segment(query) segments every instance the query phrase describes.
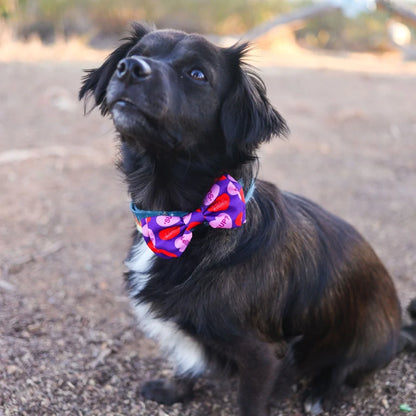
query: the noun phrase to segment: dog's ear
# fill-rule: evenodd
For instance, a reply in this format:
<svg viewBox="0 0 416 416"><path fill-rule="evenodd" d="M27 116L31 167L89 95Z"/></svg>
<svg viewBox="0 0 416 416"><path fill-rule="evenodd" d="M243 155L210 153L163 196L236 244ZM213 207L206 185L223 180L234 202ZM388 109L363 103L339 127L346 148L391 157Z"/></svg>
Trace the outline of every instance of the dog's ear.
<svg viewBox="0 0 416 416"><path fill-rule="evenodd" d="M86 99L90 96L94 96L95 102L94 107L100 105L101 112L104 116L108 110L105 98L107 86L116 68L119 61L124 58L132 47L146 34L153 30L151 27L140 23L133 23L130 36L123 39L125 42L111 53L99 68L91 69L84 71L87 73L83 78L82 86L79 92L79 99Z"/></svg>
<svg viewBox="0 0 416 416"><path fill-rule="evenodd" d="M244 62L244 57L249 49L249 44L236 45L226 50L233 73L233 85L223 103L221 111L221 122L223 131L227 144L227 149L231 154L236 151L250 155L260 143L267 141L274 136L286 136L289 130L283 117L275 110L267 98L265 84L250 66Z"/></svg>

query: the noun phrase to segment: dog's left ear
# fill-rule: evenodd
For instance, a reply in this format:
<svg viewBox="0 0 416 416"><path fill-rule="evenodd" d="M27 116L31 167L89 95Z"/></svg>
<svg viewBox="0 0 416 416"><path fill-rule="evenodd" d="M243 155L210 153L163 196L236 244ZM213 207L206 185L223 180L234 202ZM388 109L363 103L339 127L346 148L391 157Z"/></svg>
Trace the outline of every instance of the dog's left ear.
<svg viewBox="0 0 416 416"><path fill-rule="evenodd" d="M285 136L290 132L284 119L273 107L267 98L265 84L249 65L245 64L243 59L249 48L249 44L246 43L228 48L226 52L230 60L234 78L234 84L223 103L221 111L221 121L223 132L227 142L227 149L231 154L236 151L248 154L255 150L260 143L270 140L272 136Z"/></svg>
<svg viewBox="0 0 416 416"><path fill-rule="evenodd" d="M105 98L107 86L120 60L127 56L130 49L146 34L153 30L153 29L144 24L134 23L132 26L132 31L130 36L124 39L126 42L113 51L99 68L84 71L87 73L83 78L83 82L79 94L79 99L86 98L91 95L93 95L95 100L95 106L100 105L101 112L104 116L108 110Z"/></svg>

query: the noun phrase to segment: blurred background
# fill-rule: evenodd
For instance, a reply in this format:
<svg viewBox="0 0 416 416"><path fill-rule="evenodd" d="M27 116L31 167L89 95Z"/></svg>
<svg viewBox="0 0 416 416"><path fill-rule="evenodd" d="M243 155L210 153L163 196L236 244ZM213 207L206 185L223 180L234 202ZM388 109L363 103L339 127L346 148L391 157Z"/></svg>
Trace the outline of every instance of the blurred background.
<svg viewBox="0 0 416 416"><path fill-rule="evenodd" d="M395 47L410 44L415 37L416 15L412 10L416 4L416 0L399 0L392 2L385 0L342 0L322 1L300 0L125 0L121 2L116 0L0 0L0 27L4 35L6 31L15 39L28 40L36 36L47 44L60 39L68 39L75 36L94 47L111 47L123 34L129 22L133 20L146 20L154 23L159 27L171 27L189 31L194 31L209 35L239 37L281 14L286 14L286 27L289 27L296 42L303 47L339 50L385 52Z"/></svg>

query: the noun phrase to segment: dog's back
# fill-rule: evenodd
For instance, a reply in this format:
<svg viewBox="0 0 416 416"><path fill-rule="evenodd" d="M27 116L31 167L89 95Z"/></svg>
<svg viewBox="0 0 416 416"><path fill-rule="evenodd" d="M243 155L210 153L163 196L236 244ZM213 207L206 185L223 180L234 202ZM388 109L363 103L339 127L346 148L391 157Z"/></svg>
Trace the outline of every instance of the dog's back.
<svg viewBox="0 0 416 416"><path fill-rule="evenodd" d="M285 336L302 336L292 347L297 369L312 378L312 396L319 397L335 389L344 382L355 386L368 373L387 364L398 351L401 322L400 307L393 282L385 268L371 247L352 226L308 200L292 194L285 193L282 198L292 230L287 234L292 235L284 246L288 252L291 271L288 277L288 288L282 323ZM283 250L280 243L276 250ZM282 254L282 260L286 258L287 254Z"/></svg>

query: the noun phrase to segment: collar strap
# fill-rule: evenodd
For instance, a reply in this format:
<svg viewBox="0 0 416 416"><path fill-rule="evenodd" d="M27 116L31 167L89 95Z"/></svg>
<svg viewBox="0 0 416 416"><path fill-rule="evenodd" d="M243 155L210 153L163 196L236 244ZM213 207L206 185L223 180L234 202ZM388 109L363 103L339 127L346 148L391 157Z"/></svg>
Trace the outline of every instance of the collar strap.
<svg viewBox="0 0 416 416"><path fill-rule="evenodd" d="M248 203L253 196L256 188L255 183L255 179L252 179L250 186L250 187L245 195L245 200L246 204ZM242 180L240 180L239 183L243 185Z"/></svg>
<svg viewBox="0 0 416 416"><path fill-rule="evenodd" d="M214 228L234 228L241 227L245 222L245 208L246 202L242 185L229 175L224 175L217 179L206 196L201 207L192 212L170 211L149 211L139 210L132 201L131 209L135 217L137 228L142 234L149 248L162 258L177 258L184 252L192 238L192 229L201 224L206 224ZM254 179L247 193L247 200L252 198L255 188Z"/></svg>
<svg viewBox="0 0 416 416"><path fill-rule="evenodd" d="M138 209L134 203L135 202L131 202L130 208L133 213L138 220L140 220L144 219L148 217L163 216L178 217L182 217L188 214L189 214L189 212L179 211L147 211Z"/></svg>
<svg viewBox="0 0 416 416"><path fill-rule="evenodd" d="M164 216L179 217L184 217L191 212L179 211L151 211L141 210L137 208L137 207L132 200L131 205L130 203L130 208L135 217L139 221L148 217ZM247 204L253 196L256 188L255 183L255 179L252 179L250 187L245 195L245 203ZM243 187L243 180L238 181Z"/></svg>

